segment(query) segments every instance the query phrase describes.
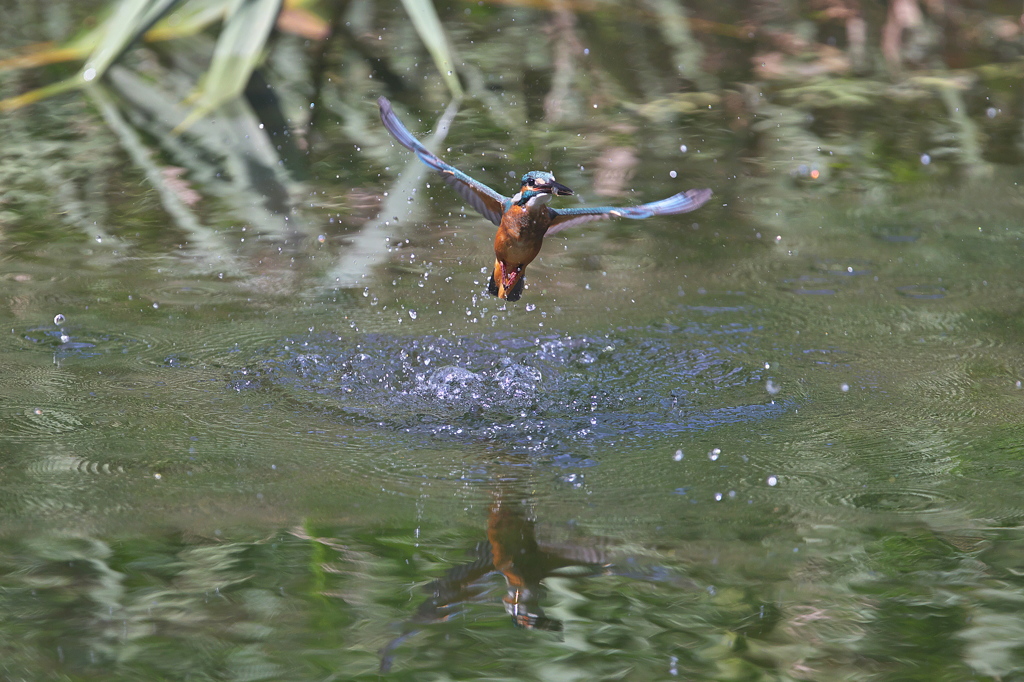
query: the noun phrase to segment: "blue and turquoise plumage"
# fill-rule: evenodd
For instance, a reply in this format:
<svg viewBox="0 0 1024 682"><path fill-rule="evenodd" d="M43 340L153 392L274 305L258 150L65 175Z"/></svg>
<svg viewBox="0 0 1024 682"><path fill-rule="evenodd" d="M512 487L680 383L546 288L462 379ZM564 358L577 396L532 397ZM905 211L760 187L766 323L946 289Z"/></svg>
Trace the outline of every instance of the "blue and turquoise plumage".
<svg viewBox="0 0 1024 682"><path fill-rule="evenodd" d="M708 201L712 195L711 189L691 189L662 200L630 207L583 207L563 209L549 209L554 216L545 236L551 235L567 228L590 221L618 217L637 219L644 219L656 216L679 214L695 210Z"/></svg>
<svg viewBox="0 0 1024 682"><path fill-rule="evenodd" d="M446 163L421 144L400 121L386 98L380 97L378 101L381 119L385 127L400 144L415 153L422 162L442 175L445 182L454 188L462 198L499 228L495 238L495 267L487 289L490 293L506 300L518 300L523 289L525 268L539 253L544 237L586 222L617 217L636 219L684 213L697 209L709 200L712 194L711 189L691 189L662 200L630 207L601 206L554 209L546 206L552 195L572 195L572 190L556 182L553 174L547 171L530 171L523 176L520 190L509 198Z"/></svg>
<svg viewBox="0 0 1024 682"><path fill-rule="evenodd" d="M378 101L382 121L385 127L400 144L415 153L422 162L440 173L446 183L453 187L460 196L495 225L500 225L502 215L506 209L505 204L510 200L494 190L446 163L421 144L408 130L395 114L388 100L382 96Z"/></svg>

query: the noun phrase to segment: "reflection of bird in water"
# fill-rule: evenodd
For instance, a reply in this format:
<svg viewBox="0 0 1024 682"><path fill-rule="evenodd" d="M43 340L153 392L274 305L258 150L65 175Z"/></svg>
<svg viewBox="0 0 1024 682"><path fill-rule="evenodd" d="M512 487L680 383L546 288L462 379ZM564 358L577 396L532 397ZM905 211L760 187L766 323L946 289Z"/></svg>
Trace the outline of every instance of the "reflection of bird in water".
<svg viewBox="0 0 1024 682"><path fill-rule="evenodd" d="M573 576L617 575L647 580L665 578L635 570L624 570L614 566L606 553L596 548L572 545L551 545L538 542L535 532L535 522L524 515L520 498L505 499L500 492L495 492L487 523L487 542L478 543L473 550L474 560L451 568L443 576L425 587L431 596L420 605L412 619L403 626L403 633L388 643L382 651L380 670L385 673L392 667L396 648L428 624L444 621L457 614L464 603L483 600L489 590L486 578L500 572L506 580L507 591L503 601L514 625L527 629L558 632L562 630L562 623L545 615L540 603L544 594L543 579L571 570ZM671 576L670 582L680 582L679 576ZM689 587L689 580L680 579Z"/></svg>
<svg viewBox="0 0 1024 682"><path fill-rule="evenodd" d="M383 124L399 143L417 154L421 161L441 174L460 196L498 227L494 243L495 264L488 286L489 293L511 301L519 300L523 291L525 268L540 252L544 237L585 222L613 217L641 219L659 215L679 214L695 210L708 201L712 193L710 189L691 189L662 200L631 207L580 207L564 209L549 208L547 204L553 195L573 195L573 190L555 181L554 174L547 171L530 171L522 177L520 190L511 197L506 197L441 160L422 145L406 128L396 116L388 100L381 96L378 103Z"/></svg>

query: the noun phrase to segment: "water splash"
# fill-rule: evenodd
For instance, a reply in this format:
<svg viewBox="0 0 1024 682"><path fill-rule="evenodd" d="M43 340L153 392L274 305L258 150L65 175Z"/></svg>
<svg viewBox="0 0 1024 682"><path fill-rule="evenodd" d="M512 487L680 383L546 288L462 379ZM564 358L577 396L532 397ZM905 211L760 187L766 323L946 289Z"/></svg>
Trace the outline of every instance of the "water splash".
<svg viewBox="0 0 1024 682"><path fill-rule="evenodd" d="M792 404L765 396L763 368L745 363L720 334L744 334L744 330L661 327L631 328L604 335L578 336L565 334L531 335L504 333L467 337L364 335L356 337L318 336L289 340L281 347L261 354L272 358L237 372L232 384L238 391L270 385L286 391L296 399L318 405L351 425L425 438L471 440L498 445L509 453L580 454L580 447L634 444L727 424L774 417L790 409Z"/></svg>

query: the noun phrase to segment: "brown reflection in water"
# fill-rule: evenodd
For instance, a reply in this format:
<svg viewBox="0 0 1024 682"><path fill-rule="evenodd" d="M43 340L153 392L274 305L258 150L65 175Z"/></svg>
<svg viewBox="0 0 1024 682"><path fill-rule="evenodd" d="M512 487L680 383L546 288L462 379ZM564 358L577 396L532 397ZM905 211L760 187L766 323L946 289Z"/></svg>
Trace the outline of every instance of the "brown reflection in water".
<svg viewBox="0 0 1024 682"><path fill-rule="evenodd" d="M397 647L421 630L421 626L446 620L456 614L463 603L486 600L489 587L486 580L496 573L502 573L508 587L503 601L514 625L527 629L558 632L562 630L562 622L546 616L540 603L544 594L543 580L567 568L573 568L572 574L577 576L612 575L617 573L607 555L599 549L577 545L544 543L538 540L535 532L536 520L526 514L531 509L528 497L504 488L493 490L486 528L487 540L477 544L472 551L473 560L453 567L424 588L431 596L421 604L412 618L403 625L401 634L386 645L381 653L380 672L387 672L391 667Z"/></svg>

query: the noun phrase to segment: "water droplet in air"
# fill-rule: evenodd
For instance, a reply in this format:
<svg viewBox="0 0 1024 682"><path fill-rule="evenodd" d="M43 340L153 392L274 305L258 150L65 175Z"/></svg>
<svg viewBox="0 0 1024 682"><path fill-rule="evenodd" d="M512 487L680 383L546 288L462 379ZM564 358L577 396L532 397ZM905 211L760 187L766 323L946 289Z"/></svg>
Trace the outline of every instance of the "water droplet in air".
<svg viewBox="0 0 1024 682"><path fill-rule="evenodd" d="M684 454L682 450L680 449L675 452L673 459L676 461L680 461L684 458Z"/></svg>
<svg viewBox="0 0 1024 682"><path fill-rule="evenodd" d="M410 318L414 320L417 318L417 312L414 310L409 310L408 313Z"/></svg>
<svg viewBox="0 0 1024 682"><path fill-rule="evenodd" d="M65 321L65 316L62 314L58 314L54 317L53 321L55 325L59 325L64 323Z"/></svg>
<svg viewBox="0 0 1024 682"><path fill-rule="evenodd" d="M772 475L767 478L767 482L769 486L775 486L778 484L778 480L776 476Z"/></svg>
<svg viewBox="0 0 1024 682"><path fill-rule="evenodd" d="M711 450L708 454L709 459L712 461L717 461L721 454L721 449L716 447Z"/></svg>

